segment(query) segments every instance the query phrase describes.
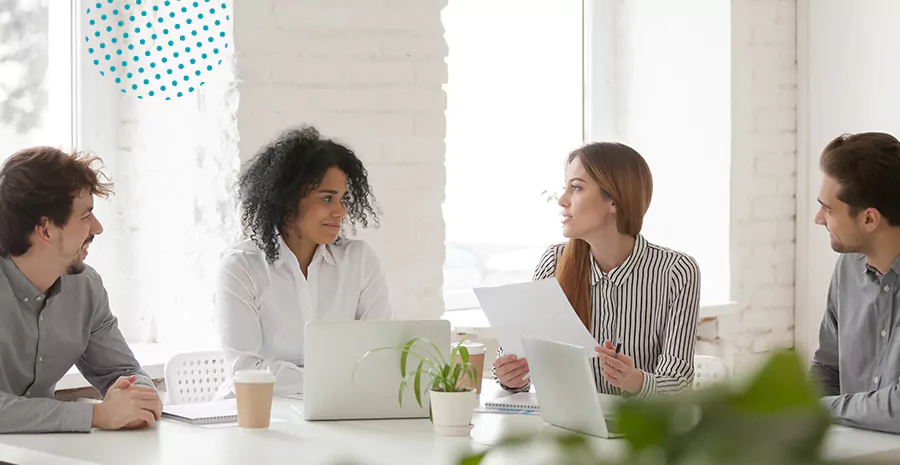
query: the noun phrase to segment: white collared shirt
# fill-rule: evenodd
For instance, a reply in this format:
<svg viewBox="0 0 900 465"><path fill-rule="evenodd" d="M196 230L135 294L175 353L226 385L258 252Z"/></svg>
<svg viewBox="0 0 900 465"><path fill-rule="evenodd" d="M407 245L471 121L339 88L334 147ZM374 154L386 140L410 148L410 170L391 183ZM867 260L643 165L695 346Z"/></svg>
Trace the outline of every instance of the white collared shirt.
<svg viewBox="0 0 900 465"><path fill-rule="evenodd" d="M249 239L225 251L220 264L215 295L216 323L223 349L234 372L243 369L270 369L276 376L276 392L281 394L302 393L305 333L305 322L317 320L334 320L391 319L393 314L381 265L374 251L363 241L344 239L337 245L319 245L308 268L308 276L304 276L295 255L279 236L279 258L272 263L266 261L265 253ZM219 391L220 397L231 392L230 380Z"/></svg>

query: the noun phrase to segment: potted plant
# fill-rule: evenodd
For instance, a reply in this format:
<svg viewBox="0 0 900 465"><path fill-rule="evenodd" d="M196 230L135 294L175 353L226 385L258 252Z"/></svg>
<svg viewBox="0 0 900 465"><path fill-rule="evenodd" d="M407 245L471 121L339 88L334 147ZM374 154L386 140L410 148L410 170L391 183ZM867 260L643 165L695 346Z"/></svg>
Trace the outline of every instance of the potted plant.
<svg viewBox="0 0 900 465"><path fill-rule="evenodd" d="M400 373L398 401L402 407L404 394L408 385L412 382L416 401L423 408L423 394L428 393L430 401L430 417L434 425L434 433L442 435L468 435L476 403L476 393L475 389L460 386L460 382L467 376L473 380L477 377L475 367L469 360L469 352L463 345L465 338L454 345L448 359L444 350L425 338L413 338L400 346L382 347L371 350L362 356L356 366L372 353L390 350L399 352ZM355 379L356 367L353 374Z"/></svg>

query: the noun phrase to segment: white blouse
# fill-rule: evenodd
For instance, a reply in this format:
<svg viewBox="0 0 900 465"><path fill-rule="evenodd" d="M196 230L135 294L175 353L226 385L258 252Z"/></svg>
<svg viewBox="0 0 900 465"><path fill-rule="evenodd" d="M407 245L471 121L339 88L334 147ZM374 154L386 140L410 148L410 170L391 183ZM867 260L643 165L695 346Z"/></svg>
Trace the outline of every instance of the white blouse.
<svg viewBox="0 0 900 465"><path fill-rule="evenodd" d="M221 261L215 295L215 317L222 347L233 371L251 368L268 369L276 375L276 394L302 393L306 321L335 320L392 319L393 315L381 264L371 247L363 241L344 239L337 245L319 245L308 268L308 276L304 276L295 255L279 236L279 257L272 263L268 263L264 253L249 239L227 250ZM217 394L221 397L232 393L232 384L229 379Z"/></svg>

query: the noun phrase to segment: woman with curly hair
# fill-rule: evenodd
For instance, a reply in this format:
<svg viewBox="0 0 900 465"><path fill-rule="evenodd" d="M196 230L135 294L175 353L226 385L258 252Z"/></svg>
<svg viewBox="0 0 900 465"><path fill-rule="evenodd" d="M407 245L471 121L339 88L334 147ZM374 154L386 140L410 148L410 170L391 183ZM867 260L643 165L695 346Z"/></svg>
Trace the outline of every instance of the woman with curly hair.
<svg viewBox="0 0 900 465"><path fill-rule="evenodd" d="M299 130L289 130L263 149L248 163L238 182L242 226L248 239L227 250L221 262L215 298L217 327L222 345L233 371L251 368L270 369L276 376L276 392L281 394L302 393L305 322L316 320L392 319L392 311L381 265L373 250L364 242L343 237L347 228L354 232L357 226L378 225L375 201L362 163L350 149L332 140L322 137L315 128L306 127ZM231 383L225 383L219 395L231 393Z"/></svg>

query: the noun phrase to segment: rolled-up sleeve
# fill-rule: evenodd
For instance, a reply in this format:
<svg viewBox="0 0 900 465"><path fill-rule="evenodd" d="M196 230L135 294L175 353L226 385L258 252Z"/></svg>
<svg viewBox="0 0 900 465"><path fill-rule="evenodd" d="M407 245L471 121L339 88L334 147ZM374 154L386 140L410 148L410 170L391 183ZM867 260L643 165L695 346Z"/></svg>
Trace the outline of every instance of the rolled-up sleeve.
<svg viewBox="0 0 900 465"><path fill-rule="evenodd" d="M90 432L93 418L93 405L89 403L63 402L54 399L21 397L5 392L0 392L0 433L40 433L63 432Z"/></svg>
<svg viewBox="0 0 900 465"><path fill-rule="evenodd" d="M98 279L96 294L98 297L93 314L91 332L86 349L75 365L88 381L105 397L108 388L120 377L136 375L135 384L143 385L155 389L155 385L147 373L143 371L118 327L117 319L111 312L107 293Z"/></svg>

